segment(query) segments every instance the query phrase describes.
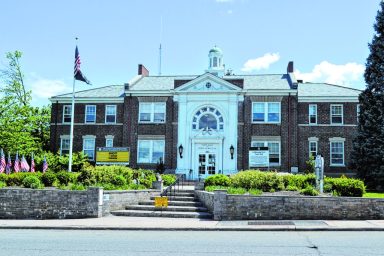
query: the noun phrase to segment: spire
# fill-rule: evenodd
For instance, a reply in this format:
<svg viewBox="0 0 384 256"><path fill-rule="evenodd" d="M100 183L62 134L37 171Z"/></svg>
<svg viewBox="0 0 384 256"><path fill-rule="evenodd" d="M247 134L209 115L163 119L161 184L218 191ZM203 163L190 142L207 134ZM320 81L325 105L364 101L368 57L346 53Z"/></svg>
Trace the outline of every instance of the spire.
<svg viewBox="0 0 384 256"><path fill-rule="evenodd" d="M205 71L213 74L221 77L224 75L225 66L223 62L223 54L221 49L215 45L209 52L208 56L209 58L209 62L208 69Z"/></svg>

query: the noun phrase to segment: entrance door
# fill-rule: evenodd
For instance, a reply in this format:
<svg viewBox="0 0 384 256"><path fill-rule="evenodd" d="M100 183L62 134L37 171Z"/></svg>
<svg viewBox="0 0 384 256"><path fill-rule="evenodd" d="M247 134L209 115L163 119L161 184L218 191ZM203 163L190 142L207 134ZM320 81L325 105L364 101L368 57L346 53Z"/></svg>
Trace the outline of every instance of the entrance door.
<svg viewBox="0 0 384 256"><path fill-rule="evenodd" d="M205 178L209 176L217 173L216 156L216 154L214 153L199 153L198 158L198 174L200 178Z"/></svg>

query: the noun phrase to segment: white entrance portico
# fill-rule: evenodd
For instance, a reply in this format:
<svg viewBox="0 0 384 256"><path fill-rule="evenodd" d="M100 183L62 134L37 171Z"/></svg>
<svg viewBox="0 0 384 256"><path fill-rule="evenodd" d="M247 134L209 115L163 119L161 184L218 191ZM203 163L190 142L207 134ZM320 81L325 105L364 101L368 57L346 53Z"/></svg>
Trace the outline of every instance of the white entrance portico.
<svg viewBox="0 0 384 256"><path fill-rule="evenodd" d="M178 142L177 147L183 145L183 157L178 156L176 173L183 173L187 174L189 179L194 179L205 178L210 175L222 173L225 174L232 173L237 171L237 144L238 102L243 100L243 96L240 93L240 88L217 76L209 73L206 73L193 80L175 89L175 95L174 99L178 104ZM230 147L235 147L233 158L230 156Z"/></svg>

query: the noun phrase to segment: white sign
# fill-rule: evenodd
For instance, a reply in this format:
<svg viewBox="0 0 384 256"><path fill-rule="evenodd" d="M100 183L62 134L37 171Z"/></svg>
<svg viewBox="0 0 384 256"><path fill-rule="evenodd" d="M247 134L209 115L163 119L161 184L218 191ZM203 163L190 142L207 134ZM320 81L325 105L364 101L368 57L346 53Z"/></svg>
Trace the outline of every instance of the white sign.
<svg viewBox="0 0 384 256"><path fill-rule="evenodd" d="M249 151L249 167L269 167L269 152L268 147L251 147Z"/></svg>

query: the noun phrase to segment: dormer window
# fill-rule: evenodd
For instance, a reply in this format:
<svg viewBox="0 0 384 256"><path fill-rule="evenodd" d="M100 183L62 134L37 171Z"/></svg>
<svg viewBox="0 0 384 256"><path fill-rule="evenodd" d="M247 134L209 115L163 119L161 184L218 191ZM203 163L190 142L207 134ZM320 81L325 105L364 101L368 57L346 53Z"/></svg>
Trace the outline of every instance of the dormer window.
<svg viewBox="0 0 384 256"><path fill-rule="evenodd" d="M193 118L192 123L192 129L195 130L207 129L210 130L217 130L222 131L224 127L223 117L220 112L216 108L208 106L209 107L204 107L197 111Z"/></svg>

